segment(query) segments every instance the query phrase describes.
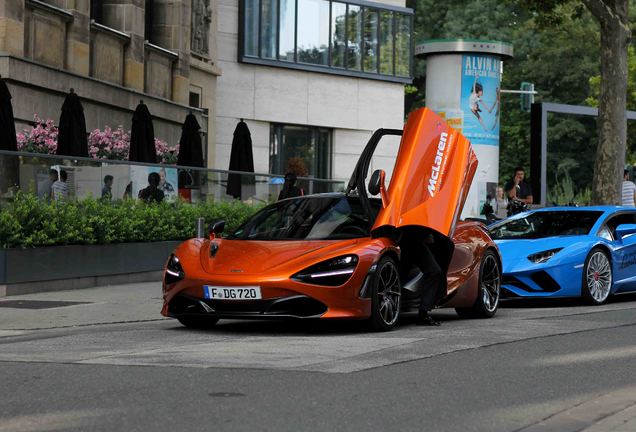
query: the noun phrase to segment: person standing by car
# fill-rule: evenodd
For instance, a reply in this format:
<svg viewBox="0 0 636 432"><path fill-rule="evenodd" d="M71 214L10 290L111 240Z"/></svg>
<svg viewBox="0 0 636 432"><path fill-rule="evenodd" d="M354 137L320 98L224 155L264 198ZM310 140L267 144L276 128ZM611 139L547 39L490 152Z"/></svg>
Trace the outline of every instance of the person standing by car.
<svg viewBox="0 0 636 432"><path fill-rule="evenodd" d="M636 186L633 182L629 180L629 170L625 168L624 173L624 179L622 183L621 205L634 207L636 204Z"/></svg>
<svg viewBox="0 0 636 432"><path fill-rule="evenodd" d="M399 243L404 259L409 261L419 269L422 273L424 283L422 289L416 325L438 326L441 324L428 314L446 294L447 286L447 280L446 275L437 259L434 252L437 245L434 236L430 233L422 233L421 231L409 230L405 230L402 234Z"/></svg>
<svg viewBox="0 0 636 432"><path fill-rule="evenodd" d="M524 181L525 173L524 168L520 166L515 168L513 178L507 182L504 188L507 195L510 200L517 200L527 204L533 204L533 199L531 187Z"/></svg>

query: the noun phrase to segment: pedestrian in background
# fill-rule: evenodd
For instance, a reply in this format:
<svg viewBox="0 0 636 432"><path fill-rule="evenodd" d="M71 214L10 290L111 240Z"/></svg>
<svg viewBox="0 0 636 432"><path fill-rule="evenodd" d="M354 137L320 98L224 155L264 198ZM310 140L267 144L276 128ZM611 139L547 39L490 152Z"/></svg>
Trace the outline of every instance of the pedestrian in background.
<svg viewBox="0 0 636 432"><path fill-rule="evenodd" d="M111 175L106 175L103 180L104 181L104 185L102 189L101 196L101 198L105 201L111 201L112 199L112 187L114 179L115 178Z"/></svg>
<svg viewBox="0 0 636 432"><path fill-rule="evenodd" d="M57 201L66 200L68 197L68 186L66 182L67 180L67 172L62 170L61 170L59 174L59 179L52 184L51 189L51 197L53 201Z"/></svg>
<svg viewBox="0 0 636 432"><path fill-rule="evenodd" d="M633 182L629 180L629 170L625 168L624 173L624 179L622 185L621 204L624 206L629 206L634 207L636 204L636 186Z"/></svg>
<svg viewBox="0 0 636 432"><path fill-rule="evenodd" d="M58 174L57 170L53 169L49 169L47 181L44 184L42 189L38 191L38 197L43 199L50 200L52 195L51 187L58 179Z"/></svg>
<svg viewBox="0 0 636 432"><path fill-rule="evenodd" d="M525 173L524 168L520 166L515 168L513 178L506 183L505 187L505 191L508 197L508 199L521 201L526 204L533 204L533 197L531 187L524 181Z"/></svg>
<svg viewBox="0 0 636 432"><path fill-rule="evenodd" d="M506 197L504 193L504 189L498 186L496 189L496 197L492 200L491 204L493 208L496 217L502 219L506 218L507 216L508 199Z"/></svg>

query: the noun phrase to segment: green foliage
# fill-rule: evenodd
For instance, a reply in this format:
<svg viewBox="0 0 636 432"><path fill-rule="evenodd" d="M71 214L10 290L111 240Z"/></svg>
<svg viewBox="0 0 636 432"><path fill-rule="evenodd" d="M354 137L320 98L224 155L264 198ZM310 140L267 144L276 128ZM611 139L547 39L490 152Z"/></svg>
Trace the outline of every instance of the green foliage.
<svg viewBox="0 0 636 432"><path fill-rule="evenodd" d="M505 61L502 82L502 89L519 89L521 82L533 82L538 93L534 101L582 105L594 90L589 78L599 74L599 25L582 3L557 0L522 1L518 0L450 0L443 2L428 0L412 0L407 4L415 9L415 40L454 38L497 40L512 43L515 57ZM598 140L595 119L573 116L555 115L549 117L548 154L548 173L556 172L560 161L567 158L576 159L581 166L571 169L569 173L575 195L592 185L592 168ZM499 176L502 184L511 177L514 167L521 165L526 168L526 174L531 176L530 167L530 113L520 111L519 95L503 94L501 102L500 151ZM425 60L416 60L414 85L419 89L409 106L411 110L425 106ZM548 189L552 188L555 177L548 175Z"/></svg>
<svg viewBox="0 0 636 432"><path fill-rule="evenodd" d="M587 188L577 191L573 180L570 174L571 171L578 168L580 164L575 159L565 158L559 163L554 175L554 181L548 189L547 198L547 202L552 205L568 205L572 204L585 205L589 205L591 198L591 188Z"/></svg>
<svg viewBox="0 0 636 432"><path fill-rule="evenodd" d="M0 207L0 248L27 248L54 245L87 244L99 244L177 240L183 240L194 236L197 217L204 217L207 223L217 219L224 219L226 223L226 232L230 232L260 208L238 201L214 203L208 202L190 205L182 202L171 203L149 204L133 200L126 200L110 203L93 199L48 203L31 194L18 194L14 200Z"/></svg>

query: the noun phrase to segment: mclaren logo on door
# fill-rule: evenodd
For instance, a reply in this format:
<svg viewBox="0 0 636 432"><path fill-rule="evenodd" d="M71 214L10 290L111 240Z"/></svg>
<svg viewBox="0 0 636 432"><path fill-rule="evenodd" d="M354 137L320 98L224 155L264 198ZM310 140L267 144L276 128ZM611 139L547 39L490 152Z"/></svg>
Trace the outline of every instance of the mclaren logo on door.
<svg viewBox="0 0 636 432"><path fill-rule="evenodd" d="M428 179L428 190L431 197L434 197L441 187L441 175L445 170L447 160L448 148L447 144L448 134L445 132L441 132L436 154L432 168L430 177Z"/></svg>

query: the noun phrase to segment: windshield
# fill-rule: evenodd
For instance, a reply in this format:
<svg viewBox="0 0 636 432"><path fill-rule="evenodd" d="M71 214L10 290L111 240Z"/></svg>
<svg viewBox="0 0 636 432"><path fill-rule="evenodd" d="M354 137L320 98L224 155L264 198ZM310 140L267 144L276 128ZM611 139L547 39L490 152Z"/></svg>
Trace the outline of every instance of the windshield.
<svg viewBox="0 0 636 432"><path fill-rule="evenodd" d="M534 239L555 236L580 235L587 235L603 212L596 211L541 211L539 212L533 212L520 217L505 221L490 228L489 229L492 239Z"/></svg>
<svg viewBox="0 0 636 432"><path fill-rule="evenodd" d="M265 208L257 213L228 237L229 239L252 240L318 240L347 239L365 237L369 236L369 220L358 198L342 196L310 196L280 201ZM374 220L379 208L379 203L373 199L371 203L374 214Z"/></svg>

